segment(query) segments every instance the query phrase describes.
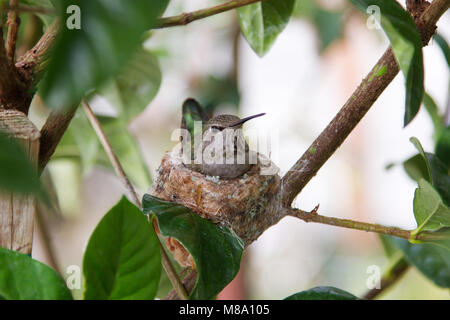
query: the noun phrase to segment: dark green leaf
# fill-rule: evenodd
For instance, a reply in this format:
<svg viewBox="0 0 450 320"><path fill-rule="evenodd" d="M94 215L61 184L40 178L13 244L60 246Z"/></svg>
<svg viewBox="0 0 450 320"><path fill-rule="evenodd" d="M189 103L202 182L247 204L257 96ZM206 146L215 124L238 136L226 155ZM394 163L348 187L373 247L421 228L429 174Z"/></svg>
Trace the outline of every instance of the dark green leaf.
<svg viewBox="0 0 450 320"><path fill-rule="evenodd" d="M161 266L160 249L157 237L152 226L140 210L123 197L118 204L111 209L102 219L91 236L83 260L83 270L86 286L85 299L154 299L160 278Z"/></svg>
<svg viewBox="0 0 450 320"><path fill-rule="evenodd" d="M433 188L431 184L424 179L420 179L418 182L419 186L415 191L414 200L414 213L418 227L410 235L415 235L422 231L434 231L443 227L450 227L450 210L443 202L438 192Z"/></svg>
<svg viewBox="0 0 450 320"><path fill-rule="evenodd" d="M377 5L380 9L381 19L381 25L389 39L395 56L398 63L406 78L406 97L404 123L405 127L415 116L418 113L424 91L424 78L423 65L422 42L414 21L408 12L404 10L398 2L390 0L349 0L355 5L365 12L369 6Z"/></svg>
<svg viewBox="0 0 450 320"><path fill-rule="evenodd" d="M430 116L433 123L434 129L434 134L433 134L435 139L438 139L439 136L444 127L444 119L439 113L438 107L437 106L434 100L429 94L425 92L423 98L423 106L424 104L426 110Z"/></svg>
<svg viewBox="0 0 450 320"><path fill-rule="evenodd" d="M0 129L0 189L7 190L12 192L27 193L35 193L44 197L37 171L29 159L22 147L14 140L6 136Z"/></svg>
<svg viewBox="0 0 450 320"><path fill-rule="evenodd" d="M332 42L340 37L342 33L342 26L343 28L342 19L342 14L341 12L325 10L319 7L317 7L312 18L318 32L320 40L320 51L323 52Z"/></svg>
<svg viewBox="0 0 450 320"><path fill-rule="evenodd" d="M352 294L338 288L326 286L322 286L320 287L316 287L305 291L299 292L288 297L283 300L358 300L358 298Z"/></svg>
<svg viewBox="0 0 450 320"><path fill-rule="evenodd" d="M436 156L440 159L447 168L450 168L450 126L446 126L448 127L442 129L437 139L437 141L435 149Z"/></svg>
<svg viewBox="0 0 450 320"><path fill-rule="evenodd" d="M68 300L72 299L71 293L66 286L64 280L51 268L42 263L35 260L27 255L6 249L0 248L0 297L12 300Z"/></svg>
<svg viewBox="0 0 450 320"><path fill-rule="evenodd" d="M450 205L450 178L447 167L436 156L430 153L425 152L422 147L418 139L412 136L411 141L419 151L424 163L420 164L420 159L415 157L414 161L408 160L410 167L407 171L411 177L421 177L430 182L433 186L439 193L445 204L448 206ZM417 173L412 175L410 173L413 165L416 165L415 171ZM421 172L422 176L420 176L419 172Z"/></svg>
<svg viewBox="0 0 450 320"><path fill-rule="evenodd" d="M450 67L450 49L448 44L446 40L438 33L434 36L434 39L441 49L443 53L449 67Z"/></svg>
<svg viewBox="0 0 450 320"><path fill-rule="evenodd" d="M221 291L236 275L240 267L240 262L243 250L243 241L233 233L230 229L216 225L207 220L202 218L185 207L153 197L153 196L146 194L143 199L143 209L145 213L151 213L155 214L158 220L158 225L161 232L164 236L169 236L178 240L189 252L192 255L195 262L198 275L196 286L191 294L191 298L196 299L209 299Z"/></svg>
<svg viewBox="0 0 450 320"><path fill-rule="evenodd" d="M81 29L69 29L65 23L72 20L74 13L67 14L66 11L69 6L74 4L72 0L59 0L58 4L62 25L62 32L52 51L52 58L48 67L48 71L40 86L40 94L48 107L66 107L79 102L85 95L87 91L97 87L103 82L116 73L123 64L139 46L143 32L151 27L157 17L167 5L168 0L153 1L131 0L80 0L75 3L80 8L81 16Z"/></svg>
<svg viewBox="0 0 450 320"><path fill-rule="evenodd" d="M255 52L261 57L269 50L276 38L283 30L287 24L291 16L295 4L295 0L267 0L265 1L256 3L242 7L237 9L242 32L247 41Z"/></svg>
<svg viewBox="0 0 450 320"><path fill-rule="evenodd" d="M450 287L450 250L444 247L432 243L414 244L409 243L408 241L404 239L391 237L391 241L399 248L401 249L405 256L406 260L417 268L421 272L438 286L448 288ZM449 244L448 248L450 248L450 240L446 240Z"/></svg>

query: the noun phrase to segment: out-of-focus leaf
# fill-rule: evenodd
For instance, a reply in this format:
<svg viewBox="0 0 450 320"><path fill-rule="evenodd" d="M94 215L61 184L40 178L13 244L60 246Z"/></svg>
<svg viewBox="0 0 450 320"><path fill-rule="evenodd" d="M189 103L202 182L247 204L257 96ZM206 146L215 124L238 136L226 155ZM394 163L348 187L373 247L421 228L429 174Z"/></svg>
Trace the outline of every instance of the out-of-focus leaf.
<svg viewBox="0 0 450 320"><path fill-rule="evenodd" d="M450 67L450 49L448 44L446 40L438 33L434 36L434 39L437 44L438 44L442 51L449 67Z"/></svg>
<svg viewBox="0 0 450 320"><path fill-rule="evenodd" d="M151 183L151 178L139 148L135 139L127 129L127 124L116 118L100 117L100 121L103 129L109 140L122 165L124 170L134 185L142 189L148 189ZM102 148L99 156L97 160L100 165L112 168L106 154Z"/></svg>
<svg viewBox="0 0 450 320"><path fill-rule="evenodd" d="M414 235L422 231L434 231L443 227L450 227L450 210L443 202L438 192L433 188L431 184L424 179L421 178L418 182L419 186L415 191L414 200L414 213L418 227L411 233Z"/></svg>
<svg viewBox="0 0 450 320"><path fill-rule="evenodd" d="M436 141L444 127L444 120L443 116L440 115L439 112L438 108L434 100L429 94L425 92L423 98L423 104L431 119L433 123L434 130L434 134L433 135L435 139Z"/></svg>
<svg viewBox="0 0 450 320"><path fill-rule="evenodd" d="M0 248L0 297L4 299L17 300L71 300L72 296L65 284L64 280L51 268L40 262L33 259L27 255L18 252Z"/></svg>
<svg viewBox="0 0 450 320"><path fill-rule="evenodd" d="M283 30L287 24L291 16L295 4L295 0L268 0L256 3L242 7L237 9L242 33L253 50L261 57L269 50L276 38Z"/></svg>
<svg viewBox="0 0 450 320"><path fill-rule="evenodd" d="M83 270L86 286L85 299L132 299L137 300L154 299L160 279L161 267L160 249L157 237L152 226L139 209L124 197L101 220L92 234L86 249L83 261Z"/></svg>
<svg viewBox="0 0 450 320"><path fill-rule="evenodd" d="M143 211L146 213L152 213L157 217L159 229L164 236L172 237L178 240L189 252L193 256L198 274L197 282L191 294L191 298L196 299L209 299L221 291L236 275L240 266L240 262L243 250L243 241L229 229L216 225L194 213L189 209L180 205L162 200L147 194L143 197Z"/></svg>
<svg viewBox="0 0 450 320"><path fill-rule="evenodd" d="M157 16L161 14L167 5L168 0L153 1L131 0L78 0L74 8L72 0L60 0L56 2L61 20L63 24L61 35L53 47L52 56L47 73L40 86L40 94L47 106L55 108L69 106L81 100L88 90L96 88L103 82L116 73L119 69L138 47L142 40L142 33L152 26ZM76 13L81 13L79 20L81 24L80 29L72 28L71 23L76 22ZM76 10L65 12L71 6Z"/></svg>
<svg viewBox="0 0 450 320"><path fill-rule="evenodd" d="M420 107L424 91L424 78L423 65L422 42L415 24L410 14L402 8L398 2L390 0L349 0L359 8L365 12L369 6L377 5L380 9L381 19L381 25L390 41L394 54L399 65L406 78L406 97L404 123L405 126L411 122L418 112Z"/></svg>
<svg viewBox="0 0 450 320"><path fill-rule="evenodd" d="M399 248L401 249L405 256L406 260L437 285L446 288L450 288L450 250L443 246L431 243L415 244L410 244L407 240L399 238L390 237L391 241ZM450 240L447 240L448 244L447 248L450 248Z"/></svg>
<svg viewBox="0 0 450 320"><path fill-rule="evenodd" d="M132 56L128 63L124 66L116 77L106 85L99 90L99 94L105 97L115 109L119 117L122 117L125 122L128 123L140 114L147 106L155 96L159 89L161 83L162 75L157 58L149 50L141 49Z"/></svg>
<svg viewBox="0 0 450 320"><path fill-rule="evenodd" d="M313 18L313 22L317 30L320 40L320 51L323 52L332 42L340 37L342 33L342 28L343 26L342 21L342 17L343 13L338 11L333 11L325 10L320 7L317 7L312 18Z"/></svg>
<svg viewBox="0 0 450 320"><path fill-rule="evenodd" d="M37 171L20 145L14 140L8 137L0 128L0 189L1 189L13 192L26 193L34 193L40 195L41 197L45 197L39 178Z"/></svg>
<svg viewBox="0 0 450 320"><path fill-rule="evenodd" d="M450 125L441 130L436 142L435 150L436 156L444 163L447 168L450 168Z"/></svg>
<svg viewBox="0 0 450 320"><path fill-rule="evenodd" d="M319 286L321 287L316 287L305 291L299 292L288 297L283 300L358 300L358 297L354 296L354 295L343 290L338 288L326 286Z"/></svg>

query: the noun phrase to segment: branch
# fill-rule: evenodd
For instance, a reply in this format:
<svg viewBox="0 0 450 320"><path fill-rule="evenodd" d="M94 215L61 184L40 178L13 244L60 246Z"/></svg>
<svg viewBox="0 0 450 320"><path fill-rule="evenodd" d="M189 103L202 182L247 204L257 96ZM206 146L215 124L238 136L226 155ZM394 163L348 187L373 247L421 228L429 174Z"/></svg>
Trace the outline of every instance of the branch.
<svg viewBox="0 0 450 320"><path fill-rule="evenodd" d="M83 100L82 103L85 113L98 137L109 159L117 174L128 191L132 196L134 204L141 209L142 205L134 188L126 175L103 130L97 118L90 107L87 102ZM171 282L179 297L185 300L188 300L188 295L183 285L178 277L172 264L158 239L160 245L161 251L162 264Z"/></svg>
<svg viewBox="0 0 450 320"><path fill-rule="evenodd" d="M24 12L40 14L52 15L56 15L57 11L51 8L29 6L17 4L15 5L9 4L11 5L5 5L0 8L0 12L12 11L18 13Z"/></svg>
<svg viewBox="0 0 450 320"><path fill-rule="evenodd" d="M363 299L372 300L379 296L380 294L384 292L402 278L402 277L406 272L410 266L403 256L404 255L398 255L393 262L386 271L383 275L380 282L380 289L375 288L371 289L364 294Z"/></svg>
<svg viewBox="0 0 450 320"><path fill-rule="evenodd" d="M323 216L317 213L317 207L313 211L309 212L298 209L285 209L285 215L287 215L298 218L306 222L312 222L358 230L369 232L373 232L402 238L409 240L411 239L411 233L415 230L406 230L395 227L389 227L377 224L355 221L354 220ZM448 240L448 235L442 234L434 234L430 232L423 232L414 237L415 240L423 241L444 240Z"/></svg>
<svg viewBox="0 0 450 320"><path fill-rule="evenodd" d="M282 202L285 207L289 206L294 199L301 191L322 166L333 154L339 147L364 116L377 99L395 77L399 71L398 64L390 47L383 55L369 74L364 79L338 113L325 129L282 179ZM424 44L427 44L435 29L435 24L439 18L450 6L450 1L446 0L434 0L426 9L420 17L420 23L416 23L423 38ZM376 75L378 69L382 66L386 67L386 73L381 76Z"/></svg>
<svg viewBox="0 0 450 320"><path fill-rule="evenodd" d="M229 1L225 3L209 8L203 9L188 13L184 13L176 16L170 17L162 18L158 20L154 29L185 25L189 24L190 22L208 17L214 15L227 11L231 10L254 3L263 1L265 0L237 0L233 1Z"/></svg>
<svg viewBox="0 0 450 320"><path fill-rule="evenodd" d="M38 166L39 173L43 173L42 172L48 163L56 148L74 116L78 106L77 104L66 109L53 110L48 117L44 125L41 130L40 146Z"/></svg>
<svg viewBox="0 0 450 320"><path fill-rule="evenodd" d="M20 22L17 11L12 10L8 12L8 18L7 23L8 27L7 48L7 54L10 61L11 65L13 65L15 61L15 55L16 45L18 33ZM13 7L17 6L19 1L17 0L10 0L10 6Z"/></svg>

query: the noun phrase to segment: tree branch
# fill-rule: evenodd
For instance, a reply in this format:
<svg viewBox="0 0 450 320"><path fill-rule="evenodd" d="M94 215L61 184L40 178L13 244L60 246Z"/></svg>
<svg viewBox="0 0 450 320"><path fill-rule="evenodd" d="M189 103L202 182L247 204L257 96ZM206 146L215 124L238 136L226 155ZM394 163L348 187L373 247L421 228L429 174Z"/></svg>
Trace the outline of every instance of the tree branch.
<svg viewBox="0 0 450 320"><path fill-rule="evenodd" d="M371 289L364 294L363 298L368 300L372 300L374 299L384 292L398 281L399 281L409 268L410 266L403 256L401 255L397 257L393 257L396 258L383 275L380 282L380 289L375 288Z"/></svg>
<svg viewBox="0 0 450 320"><path fill-rule="evenodd" d="M402 238L409 240L411 239L411 232L415 230L406 230L395 227L389 227L377 224L373 224L369 223L356 221L348 219L344 219L319 215L316 210L309 212L298 209L285 209L285 215L287 215L298 218L306 222L312 222L358 230L369 232L373 232ZM423 241L444 240L448 240L448 235L439 234L430 232L423 232L414 237L415 240Z"/></svg>
<svg viewBox="0 0 450 320"><path fill-rule="evenodd" d="M20 21L17 11L12 10L8 12L8 18L7 23L8 27L7 46L6 50L11 65L13 65L15 61L15 55L16 45L19 27ZM18 6L18 0L10 0L10 7Z"/></svg>
<svg viewBox="0 0 450 320"><path fill-rule="evenodd" d="M41 130L40 146L38 166L39 173L43 173L42 172L48 163L56 148L67 129L71 121L74 116L78 106L77 104L66 109L53 110L48 117L44 125Z"/></svg>
<svg viewBox="0 0 450 320"><path fill-rule="evenodd" d="M142 205L140 200L134 188L126 175L103 130L97 118L90 107L87 102L83 100L82 103L84 110L106 153L117 174L132 197L134 204L141 209ZM158 239L160 246L161 252L162 264L178 296L185 300L188 300L188 295L183 285L178 277L172 264Z"/></svg>
<svg viewBox="0 0 450 320"><path fill-rule="evenodd" d="M230 1L210 8L203 9L188 13L184 13L176 16L170 17L162 18L158 20L154 29L185 25L189 24L190 22L208 17L214 15L227 11L231 10L254 3L263 1L265 0L236 0Z"/></svg>
<svg viewBox="0 0 450 320"><path fill-rule="evenodd" d="M282 202L285 207L289 206L294 199L301 191L322 166L333 154L339 147L364 116L376 100L395 77L399 71L398 64L390 47L383 55L369 74L364 79L331 122L282 179ZM439 18L450 6L450 1L446 0L435 0L428 6L420 17L420 23L416 23L423 38L424 44L427 44L435 29L435 24ZM386 72L382 75L376 74L381 67L386 68Z"/></svg>

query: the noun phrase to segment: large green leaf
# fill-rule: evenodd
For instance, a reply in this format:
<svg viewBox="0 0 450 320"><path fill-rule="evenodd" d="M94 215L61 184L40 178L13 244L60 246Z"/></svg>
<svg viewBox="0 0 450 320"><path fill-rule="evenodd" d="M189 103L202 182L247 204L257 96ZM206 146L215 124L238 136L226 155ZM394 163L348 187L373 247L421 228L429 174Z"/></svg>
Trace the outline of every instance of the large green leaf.
<svg viewBox="0 0 450 320"><path fill-rule="evenodd" d="M443 162L433 154L424 151L418 139L413 136L410 140L419 151L419 154L407 160L404 164L405 169L410 176L417 181L422 178L430 182L439 193L445 204L448 206L450 205L450 177L448 173L448 169Z"/></svg>
<svg viewBox="0 0 450 320"><path fill-rule="evenodd" d="M133 299L137 300L148 299L154 299L160 278L161 268L160 248L157 237L152 226L139 209L123 197L102 219L91 236L83 260L83 270L86 286L85 299Z"/></svg>
<svg viewBox="0 0 450 320"><path fill-rule="evenodd" d="M0 189L7 190L12 192L27 193L35 193L39 195L43 195L43 193L37 171L22 148L16 141L10 138L0 130Z"/></svg>
<svg viewBox="0 0 450 320"><path fill-rule="evenodd" d="M19 300L68 300L72 299L71 293L66 286L64 280L51 268L40 262L33 259L27 255L6 249L0 248L0 297L4 299Z"/></svg>
<svg viewBox="0 0 450 320"><path fill-rule="evenodd" d="M403 9L397 1L387 0L349 0L355 5L365 12L369 6L377 5L380 9L381 19L381 25L390 41L395 56L400 68L404 74L406 79L406 97L404 123L405 127L418 113L424 91L424 77L423 64L422 41L415 24L409 13Z"/></svg>
<svg viewBox="0 0 450 320"><path fill-rule="evenodd" d="M418 226L411 235L415 235L422 231L434 231L444 227L450 227L450 210L443 202L438 192L434 189L432 185L424 179L420 179L418 183L419 185L415 192L414 199L414 213Z"/></svg>
<svg viewBox="0 0 450 320"><path fill-rule="evenodd" d="M240 262L242 254L244 248L242 240L229 229L214 224L207 220L202 218L187 208L176 204L159 199L150 195L146 194L143 199L143 211L146 213L151 213L155 214L158 220L158 225L161 232L165 236L169 236L178 240L189 252L192 255L195 262L198 275L196 286L191 294L191 298L196 299L209 299L221 291L236 275L240 267Z"/></svg>
<svg viewBox="0 0 450 320"><path fill-rule="evenodd" d="M277 37L283 30L287 24L291 16L295 4L295 0L267 0L265 1L256 3L242 7L237 9L242 32L247 41L255 52L262 57L270 48Z"/></svg>
<svg viewBox="0 0 450 320"><path fill-rule="evenodd" d="M433 243L413 244L409 243L407 240L399 238L390 237L391 241L399 248L401 249L404 254L407 261L416 267L416 268L437 285L441 287L450 288L450 240L447 240L447 248L442 245L437 245Z"/></svg>
<svg viewBox="0 0 450 320"><path fill-rule="evenodd" d="M358 300L358 298L352 294L338 288L326 286L319 286L321 287L316 287L308 290L296 293L284 299L285 300Z"/></svg>
<svg viewBox="0 0 450 320"><path fill-rule="evenodd" d="M139 46L142 40L142 33L151 27L157 16L161 14L167 5L168 0L151 1L133 0L80 0L75 3L80 8L81 16L81 29L70 29L65 25L67 20L74 15L66 13L67 8L73 4L73 0L60 0L55 2L58 6L61 20L63 25L61 34L54 46L47 74L41 83L40 90L41 97L49 107L65 107L75 104L83 98L87 91L97 87L103 82L116 73L123 64Z"/></svg>

